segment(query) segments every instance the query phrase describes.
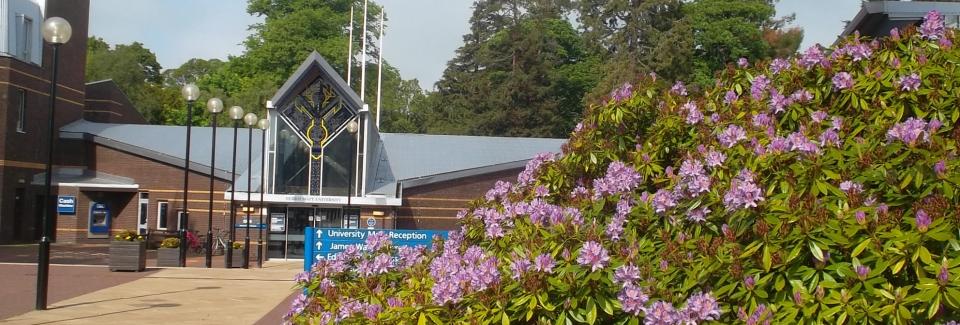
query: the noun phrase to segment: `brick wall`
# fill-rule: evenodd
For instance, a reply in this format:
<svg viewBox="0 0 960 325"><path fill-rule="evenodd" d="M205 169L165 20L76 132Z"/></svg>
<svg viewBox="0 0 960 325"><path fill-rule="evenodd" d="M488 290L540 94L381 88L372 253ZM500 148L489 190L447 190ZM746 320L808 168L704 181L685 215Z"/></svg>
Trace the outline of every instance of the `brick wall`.
<svg viewBox="0 0 960 325"><path fill-rule="evenodd" d="M162 237L165 234L173 235L176 229L177 220L176 211L182 208L182 192L183 172L182 168L97 144L93 144L92 154L88 161L90 169L105 173L132 178L139 186L139 191L149 194L148 217L147 223L151 233ZM112 216L112 230L117 231L125 229L136 230L138 223L139 198L137 192L113 192L71 189L63 188L60 193L79 192L76 220L68 220L61 216L59 222L58 236L64 240L71 239L75 242L88 243L104 243L104 239L87 239L86 233L91 201L104 201L110 205ZM190 216L188 229L205 234L207 229L209 194L209 176L191 171L189 180L188 205ZM213 228L229 229L229 200L224 200L224 192L229 186L229 180L215 178L214 185ZM158 229L157 221L160 202L168 202L167 224L167 231ZM255 229L251 229L251 237L254 242L257 238ZM237 238L243 238L243 228L237 230ZM245 201L237 201L238 211ZM238 212L237 216L238 220L245 214ZM253 214L254 219L260 215Z"/></svg>
<svg viewBox="0 0 960 325"><path fill-rule="evenodd" d="M505 171L497 172L410 188L403 189L403 206L396 209L396 229L432 229L451 230L457 227L456 213L461 209L467 208L471 201L480 198L499 180L515 182L517 176L522 169L513 169Z"/></svg>
<svg viewBox="0 0 960 325"><path fill-rule="evenodd" d="M43 172L49 140L50 79L52 75L52 48L44 43L42 65L38 66L9 57L0 57L0 243L17 242L27 242L36 240L38 217L33 213L37 195L42 194L42 186L30 186L33 175ZM55 129L81 118L85 95L84 86L89 0L47 0L46 5L46 16L62 16L71 23L73 34L69 42L61 46L59 55L58 86ZM25 114L24 132L18 132L16 127L19 117L20 90L24 94ZM16 190L22 188L26 191L24 209L15 212Z"/></svg>

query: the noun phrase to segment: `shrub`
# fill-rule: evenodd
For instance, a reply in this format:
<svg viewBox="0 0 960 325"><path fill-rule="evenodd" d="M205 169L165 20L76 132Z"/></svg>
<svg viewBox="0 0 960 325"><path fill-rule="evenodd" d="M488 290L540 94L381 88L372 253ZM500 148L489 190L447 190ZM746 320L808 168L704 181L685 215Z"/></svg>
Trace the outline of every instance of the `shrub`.
<svg viewBox="0 0 960 325"><path fill-rule="evenodd" d="M167 248L177 248L180 246L180 242L179 238L175 237L170 237L166 238L161 242L160 247Z"/></svg>
<svg viewBox="0 0 960 325"><path fill-rule="evenodd" d="M918 31L912 28L875 41L854 36L833 50L815 46L792 60L779 59L721 72L715 87L690 95L681 82L667 86L652 75L614 91L606 103L590 108L559 156L541 155L531 160L514 184L500 182L461 216L461 229L427 249L393 248L377 235L369 239L365 251L349 250L296 277L302 290L287 318L296 323L531 323L677 324L716 321L720 323L943 323L960 317L960 244L958 240L959 129L960 50L952 46L955 30L944 30L942 17L932 12Z"/></svg>
<svg viewBox="0 0 960 325"><path fill-rule="evenodd" d="M116 233L113 238L118 241L142 241L144 240L143 236L138 235L136 231L124 229Z"/></svg>

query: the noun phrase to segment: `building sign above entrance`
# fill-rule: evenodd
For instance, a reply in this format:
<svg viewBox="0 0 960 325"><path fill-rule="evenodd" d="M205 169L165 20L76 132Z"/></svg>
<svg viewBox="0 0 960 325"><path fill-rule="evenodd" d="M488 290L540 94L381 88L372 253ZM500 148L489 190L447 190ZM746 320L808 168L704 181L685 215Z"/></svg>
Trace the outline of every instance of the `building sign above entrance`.
<svg viewBox="0 0 960 325"><path fill-rule="evenodd" d="M281 199L288 202L297 203L315 203L338 204L347 204L347 200L346 197L315 196L303 195L279 195Z"/></svg>
<svg viewBox="0 0 960 325"><path fill-rule="evenodd" d="M449 236L447 231L422 230L367 229L318 228L309 227L305 228L305 247L304 268L308 271L315 261L331 258L351 246L355 246L364 251L365 241L370 234L381 232L388 235L394 247L413 247L420 246L431 247L435 235L445 239Z"/></svg>
<svg viewBox="0 0 960 325"><path fill-rule="evenodd" d="M347 204L347 197L343 196L323 196L295 194L266 194L262 196L265 202L276 203L294 204L345 205ZM352 204L356 206L400 206L402 202L400 198L390 198L369 196L367 197L352 197ZM235 199L239 201L245 200L248 195L244 192L237 192ZM259 193L254 193L251 197L257 200L261 199ZM223 195L225 199L230 199L231 192L227 192Z"/></svg>

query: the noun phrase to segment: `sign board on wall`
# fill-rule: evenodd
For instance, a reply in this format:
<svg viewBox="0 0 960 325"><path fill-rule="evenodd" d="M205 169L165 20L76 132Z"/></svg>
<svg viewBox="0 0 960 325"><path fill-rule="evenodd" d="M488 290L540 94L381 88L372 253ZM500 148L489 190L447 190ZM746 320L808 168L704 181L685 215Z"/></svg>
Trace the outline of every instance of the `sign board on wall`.
<svg viewBox="0 0 960 325"><path fill-rule="evenodd" d="M59 195L57 201L57 210L59 214L72 215L76 214L76 207L77 201L76 196L68 195Z"/></svg>
<svg viewBox="0 0 960 325"><path fill-rule="evenodd" d="M356 246L363 251L366 239L371 234L381 232L386 233L395 247L407 246L412 247L420 246L431 247L434 236L439 236L446 240L449 231L424 230L365 229L320 228L306 227L305 232L305 250L304 267L306 271L313 265L314 261L331 258L351 246Z"/></svg>

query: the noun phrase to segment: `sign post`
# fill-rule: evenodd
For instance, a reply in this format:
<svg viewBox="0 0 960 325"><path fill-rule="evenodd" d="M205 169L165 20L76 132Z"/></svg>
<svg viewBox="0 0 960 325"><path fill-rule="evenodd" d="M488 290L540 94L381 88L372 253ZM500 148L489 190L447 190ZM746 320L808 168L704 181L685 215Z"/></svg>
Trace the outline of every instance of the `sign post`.
<svg viewBox="0 0 960 325"><path fill-rule="evenodd" d="M413 247L420 246L431 247L435 235L445 239L449 236L447 231L425 230L365 229L320 228L306 227L305 232L305 245L304 270L309 271L313 264L317 261L330 258L352 246L358 247L361 251L365 249L365 241L370 234L379 233L387 234L394 247Z"/></svg>

